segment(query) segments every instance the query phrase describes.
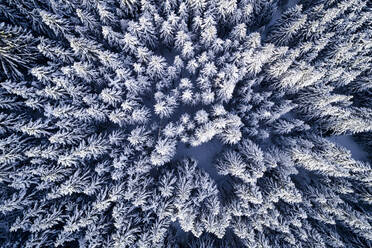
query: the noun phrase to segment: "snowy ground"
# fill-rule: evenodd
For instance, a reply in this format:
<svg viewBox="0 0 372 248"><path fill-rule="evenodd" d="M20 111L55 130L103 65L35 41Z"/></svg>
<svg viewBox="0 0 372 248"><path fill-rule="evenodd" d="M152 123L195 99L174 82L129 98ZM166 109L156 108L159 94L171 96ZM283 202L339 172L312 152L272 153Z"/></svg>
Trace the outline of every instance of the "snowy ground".
<svg viewBox="0 0 372 248"><path fill-rule="evenodd" d="M190 148L183 143L179 143L177 147L177 151L174 160L178 160L187 157L193 158L198 161L198 166L205 171L217 182L223 177L218 175L217 171L214 165L214 160L216 156L223 150L223 144L219 142L215 137L211 141L195 147L190 146Z"/></svg>
<svg viewBox="0 0 372 248"><path fill-rule="evenodd" d="M343 146L347 148L347 149L351 151L352 157L353 158L357 160L366 161L368 160L368 154L367 152L363 150L361 146L355 142L351 136L344 135L340 135L338 136L334 136L327 138L329 140L333 142Z"/></svg>

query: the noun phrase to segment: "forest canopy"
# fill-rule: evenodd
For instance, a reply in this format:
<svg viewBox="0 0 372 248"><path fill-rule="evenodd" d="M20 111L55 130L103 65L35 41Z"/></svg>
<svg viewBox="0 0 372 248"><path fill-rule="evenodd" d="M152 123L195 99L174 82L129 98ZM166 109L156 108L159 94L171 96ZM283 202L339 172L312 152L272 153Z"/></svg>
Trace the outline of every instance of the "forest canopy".
<svg viewBox="0 0 372 248"><path fill-rule="evenodd" d="M280 247L311 248L372 247L372 169L372 72L372 4L366 0L6 0L0 2L0 247L165 248L259 248Z"/></svg>

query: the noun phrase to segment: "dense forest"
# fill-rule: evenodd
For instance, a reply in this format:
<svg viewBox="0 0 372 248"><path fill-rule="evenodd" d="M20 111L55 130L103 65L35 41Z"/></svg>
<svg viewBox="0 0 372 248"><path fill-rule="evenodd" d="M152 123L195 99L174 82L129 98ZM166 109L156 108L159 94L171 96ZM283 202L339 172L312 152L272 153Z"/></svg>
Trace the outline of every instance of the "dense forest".
<svg viewBox="0 0 372 248"><path fill-rule="evenodd" d="M59 247L106 248L290 248L371 247L372 233L372 2L365 0L0 0L0 248Z"/></svg>

